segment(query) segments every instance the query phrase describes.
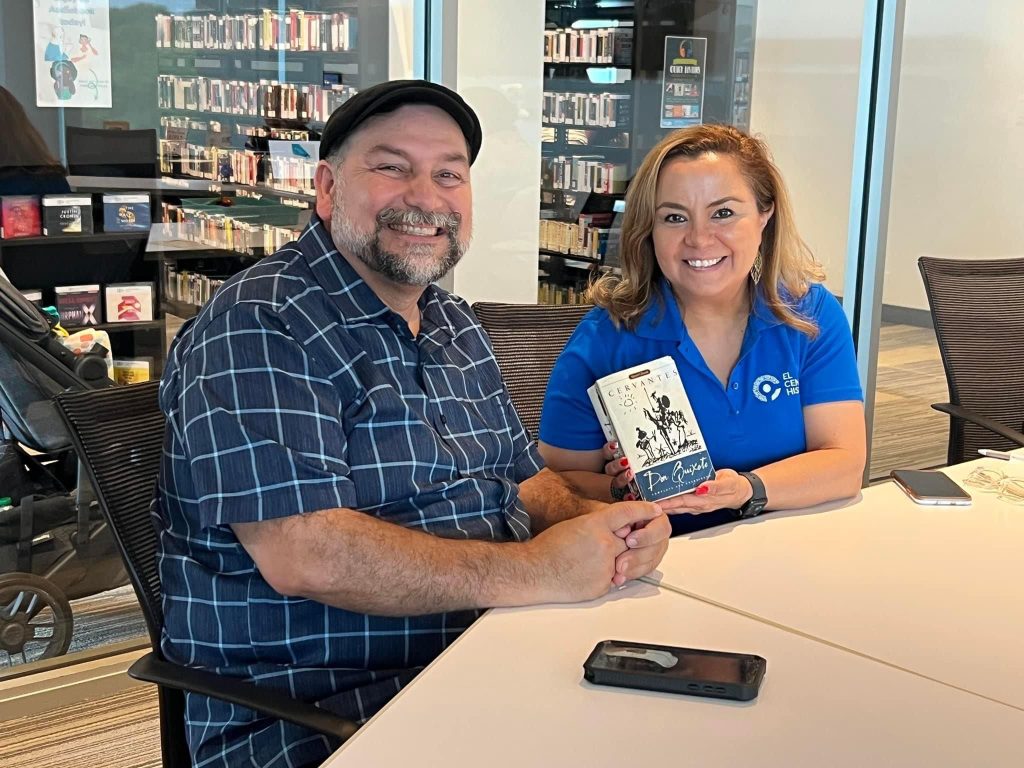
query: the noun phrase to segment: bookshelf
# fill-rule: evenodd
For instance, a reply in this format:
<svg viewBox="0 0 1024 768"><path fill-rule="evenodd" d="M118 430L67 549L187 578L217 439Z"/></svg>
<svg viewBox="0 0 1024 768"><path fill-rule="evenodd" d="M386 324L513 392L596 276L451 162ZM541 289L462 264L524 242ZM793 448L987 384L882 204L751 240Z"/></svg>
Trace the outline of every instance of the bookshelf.
<svg viewBox="0 0 1024 768"><path fill-rule="evenodd" d="M692 101L693 122L726 122L748 129L756 0L709 0L697 4L666 0L615 0L547 0L543 67L542 144L538 270L538 300L542 303L581 303L588 283L598 274L618 269L618 248L626 187L648 151L670 130L663 94L668 81L664 79L667 37L705 39L702 83L678 101Z"/></svg>
<svg viewBox="0 0 1024 768"><path fill-rule="evenodd" d="M327 117L362 86L387 78L388 47L374 44L388 41L388 5L370 0L309 0L289 5L263 0L201 0L196 10L182 13L162 12L155 15L154 43L158 65L157 100L160 117L160 173L170 177L205 180L224 187L216 193L275 198L308 211L315 200L312 178L317 159L316 144Z"/></svg>

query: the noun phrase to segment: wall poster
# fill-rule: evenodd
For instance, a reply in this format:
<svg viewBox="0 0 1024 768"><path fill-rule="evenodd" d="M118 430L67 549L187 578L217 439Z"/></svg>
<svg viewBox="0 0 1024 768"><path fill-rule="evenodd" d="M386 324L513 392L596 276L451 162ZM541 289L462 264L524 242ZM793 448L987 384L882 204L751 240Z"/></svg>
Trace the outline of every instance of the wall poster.
<svg viewBox="0 0 1024 768"><path fill-rule="evenodd" d="M660 128L677 128L703 123L703 102L705 82L705 67L708 39L703 37L666 36L665 41Z"/></svg>
<svg viewBox="0 0 1024 768"><path fill-rule="evenodd" d="M37 107L51 107L108 108L112 106L109 12L109 0L34 0L34 35L36 98Z"/></svg>

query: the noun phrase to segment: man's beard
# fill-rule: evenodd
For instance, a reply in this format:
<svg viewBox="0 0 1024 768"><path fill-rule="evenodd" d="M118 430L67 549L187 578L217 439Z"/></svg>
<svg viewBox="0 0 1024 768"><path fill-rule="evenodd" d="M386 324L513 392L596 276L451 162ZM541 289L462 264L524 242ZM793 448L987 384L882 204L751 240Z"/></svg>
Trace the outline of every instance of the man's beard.
<svg viewBox="0 0 1024 768"><path fill-rule="evenodd" d="M371 233L361 233L346 215L339 199L340 195L335 195L331 221L331 235L337 249L359 259L370 268L398 284L417 286L427 286L447 274L461 259L469 245L469 237L460 240L461 215L457 213L446 214L425 212L417 210L400 211L392 208L385 209L377 215L375 230ZM410 245L403 254L385 250L381 244L380 235L384 228L392 225L439 228L447 235L448 246L439 256L435 255L435 245L426 243Z"/></svg>

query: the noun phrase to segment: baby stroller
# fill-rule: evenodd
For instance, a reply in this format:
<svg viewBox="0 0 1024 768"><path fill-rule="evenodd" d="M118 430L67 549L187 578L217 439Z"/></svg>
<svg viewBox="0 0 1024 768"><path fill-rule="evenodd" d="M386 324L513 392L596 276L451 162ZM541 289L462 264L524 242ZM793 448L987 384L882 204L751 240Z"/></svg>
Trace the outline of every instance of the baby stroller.
<svg viewBox="0 0 1024 768"><path fill-rule="evenodd" d="M72 640L73 618L69 601L126 584L128 578L113 539L92 496L51 397L61 391L91 389L114 385L108 376L104 349L77 356L58 341L46 316L11 284L0 270L0 416L4 425L0 442L0 498L0 529L0 667L13 665L17 655L23 663L66 654Z"/></svg>

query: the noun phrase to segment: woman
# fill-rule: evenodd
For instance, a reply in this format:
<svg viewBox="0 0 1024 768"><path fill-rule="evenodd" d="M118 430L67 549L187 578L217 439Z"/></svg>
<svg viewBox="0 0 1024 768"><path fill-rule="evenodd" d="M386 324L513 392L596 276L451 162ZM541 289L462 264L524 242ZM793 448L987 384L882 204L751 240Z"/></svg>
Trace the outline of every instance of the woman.
<svg viewBox="0 0 1024 768"><path fill-rule="evenodd" d="M23 107L9 90L0 85L0 135L4 136L0 144L0 195L33 195L53 193L58 194L70 191L64 168L50 152L43 138L31 123Z"/></svg>
<svg viewBox="0 0 1024 768"><path fill-rule="evenodd" d="M689 493L660 502L673 516L675 533L705 528L766 510L804 507L858 493L866 454L863 404L849 327L838 302L821 283L822 272L796 231L786 188L763 143L730 126L706 125L679 130L666 137L646 156L627 193L621 245L622 278L605 276L591 288L591 299L598 307L584 318L556 364L549 383L540 425L540 450L550 469L559 471L591 497L608 500L621 495L632 472L623 460L613 460L585 390L604 375L668 355L674 357L718 475Z"/></svg>

